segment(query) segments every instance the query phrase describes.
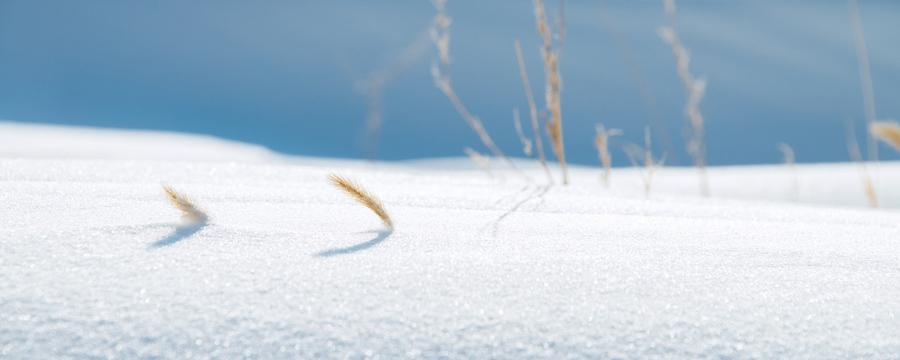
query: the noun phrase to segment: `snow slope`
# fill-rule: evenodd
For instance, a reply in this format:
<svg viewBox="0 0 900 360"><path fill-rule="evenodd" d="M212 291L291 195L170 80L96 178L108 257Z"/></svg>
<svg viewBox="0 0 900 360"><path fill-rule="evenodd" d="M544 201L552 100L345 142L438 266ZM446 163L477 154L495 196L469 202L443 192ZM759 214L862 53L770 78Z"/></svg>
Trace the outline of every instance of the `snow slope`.
<svg viewBox="0 0 900 360"><path fill-rule="evenodd" d="M694 197L693 170L664 168L655 181L656 191L646 200L634 170L615 170L611 191L599 186L597 169L574 168L572 186L547 188L505 171L495 179L452 160L371 165L363 162L282 157L254 147L192 136L0 124L0 343L0 358L389 358L402 357L499 358L696 357L841 358L854 357L893 358L900 354L900 213L835 205L861 203L856 168L848 165L800 166L801 200L817 205L779 201L790 197L788 174L781 166L711 169L714 199ZM332 171L353 177L383 199L398 226L393 233L384 232L376 218L329 185L324 177ZM178 214L162 197L160 182L168 183L192 197L212 218L204 228L179 231ZM887 164L876 170L883 185L900 176ZM530 164L528 174L538 180L542 171ZM897 198L882 186L888 204Z"/></svg>

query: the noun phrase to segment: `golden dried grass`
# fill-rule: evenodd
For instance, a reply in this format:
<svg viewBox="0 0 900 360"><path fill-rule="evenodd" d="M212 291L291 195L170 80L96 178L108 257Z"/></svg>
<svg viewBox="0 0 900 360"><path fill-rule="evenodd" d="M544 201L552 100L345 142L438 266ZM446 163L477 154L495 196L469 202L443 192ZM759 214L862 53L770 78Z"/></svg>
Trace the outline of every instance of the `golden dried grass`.
<svg viewBox="0 0 900 360"><path fill-rule="evenodd" d="M163 185L163 189L167 199L173 207L174 207L182 213L182 219L192 222L201 222L207 220L208 218L207 214L196 206L190 199L178 192L168 185Z"/></svg>
<svg viewBox="0 0 900 360"><path fill-rule="evenodd" d="M385 209L384 205L379 199L356 183L342 176L331 173L328 177L331 183L355 200L355 201L369 209L376 214L389 229L394 229L393 221Z"/></svg>
<svg viewBox="0 0 900 360"><path fill-rule="evenodd" d="M869 132L871 136L881 140L892 147L896 150L900 151L900 124L893 121L880 121L878 122L873 122L869 127Z"/></svg>
<svg viewBox="0 0 900 360"><path fill-rule="evenodd" d="M553 152L560 164L562 175L562 181L564 185L568 184L568 175L565 154L562 126L561 95L562 82L559 72L559 52L553 48L553 37L547 22L543 0L534 0L534 7L537 29L542 41L541 51L545 73L545 105L550 115L546 127L548 135L551 141Z"/></svg>

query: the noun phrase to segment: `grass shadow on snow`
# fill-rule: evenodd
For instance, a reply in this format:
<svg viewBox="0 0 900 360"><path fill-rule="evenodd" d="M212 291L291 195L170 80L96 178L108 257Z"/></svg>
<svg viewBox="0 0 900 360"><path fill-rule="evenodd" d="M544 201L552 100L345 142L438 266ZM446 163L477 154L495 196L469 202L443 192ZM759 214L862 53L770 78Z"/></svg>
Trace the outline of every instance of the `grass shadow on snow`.
<svg viewBox="0 0 900 360"><path fill-rule="evenodd" d="M156 249L174 244L195 234L204 228L208 225L208 221L205 220L188 224L177 225L173 232L149 245L147 249Z"/></svg>
<svg viewBox="0 0 900 360"><path fill-rule="evenodd" d="M347 247L336 248L330 249L320 252L315 255L317 257L329 257L350 254L365 250L377 245L387 239L393 232L392 230L380 230L376 231L370 231L367 233L376 233L376 237L370 240L354 245Z"/></svg>

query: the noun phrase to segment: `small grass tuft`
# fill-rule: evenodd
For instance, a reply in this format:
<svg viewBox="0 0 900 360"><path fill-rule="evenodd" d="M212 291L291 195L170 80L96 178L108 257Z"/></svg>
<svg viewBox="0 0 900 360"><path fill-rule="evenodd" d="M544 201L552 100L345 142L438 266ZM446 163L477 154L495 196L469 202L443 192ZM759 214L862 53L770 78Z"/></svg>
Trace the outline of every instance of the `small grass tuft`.
<svg viewBox="0 0 900 360"><path fill-rule="evenodd" d="M181 194L168 185L163 185L163 189L168 200L172 206L182 212L182 219L194 223L204 222L208 219L208 215L197 207L192 201L185 196Z"/></svg>
<svg viewBox="0 0 900 360"><path fill-rule="evenodd" d="M376 197L354 182L342 176L334 174L330 174L328 178L333 185L341 190L362 205L368 208L376 214L382 221L388 229L393 230L394 227L392 219L385 209L383 203Z"/></svg>
<svg viewBox="0 0 900 360"><path fill-rule="evenodd" d="M891 146L896 150L900 151L900 124L893 121L879 121L871 124L869 128L870 135L881 140Z"/></svg>
<svg viewBox="0 0 900 360"><path fill-rule="evenodd" d="M612 160L612 156L609 150L609 140L611 137L621 135L621 131L617 129L607 129L601 124L597 124L596 129L595 146L598 152L598 156L604 169L602 177L603 181L605 187L609 187Z"/></svg>
<svg viewBox="0 0 900 360"><path fill-rule="evenodd" d="M649 198L652 185L653 176L658 169L664 165L665 161L665 155L657 160L652 153L652 141L649 128L645 128L644 133L644 147L634 144L626 144L625 149L626 154L633 166L641 168L641 178L644 184L645 197Z"/></svg>

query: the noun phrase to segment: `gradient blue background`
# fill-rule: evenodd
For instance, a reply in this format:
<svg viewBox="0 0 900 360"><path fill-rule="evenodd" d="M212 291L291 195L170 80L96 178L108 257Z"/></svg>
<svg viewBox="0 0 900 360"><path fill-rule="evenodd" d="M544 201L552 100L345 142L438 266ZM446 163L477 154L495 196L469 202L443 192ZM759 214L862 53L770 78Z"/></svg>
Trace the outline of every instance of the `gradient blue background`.
<svg viewBox="0 0 900 360"><path fill-rule="evenodd" d="M364 157L363 140L366 102L357 85L370 75L397 62L409 45L421 39L434 13L429 1L242 1L0 0L0 120L191 132L256 143L284 153L337 157ZM862 133L863 106L847 2L841 1L743 1L679 1L679 31L692 56L692 72L708 79L707 95L700 106L707 120L709 162L715 165L778 162L777 142L792 144L801 162L846 160L845 123L852 119ZM597 163L592 141L596 121L626 131L618 143L641 141L642 128L652 124L659 151L666 151L670 164L689 164L684 148L683 94L669 49L655 33L666 21L659 1L567 1L568 35L562 59L564 128L570 161L586 164ZM511 120L512 107L527 108L518 76L512 45L515 38L523 40L530 77L540 97L543 79L531 1L450 1L452 74L459 94L508 153L521 156ZM461 155L465 145L483 150L478 140L432 83L428 69L436 53L426 41L421 55L383 88L384 124L377 157L397 159ZM879 117L900 119L900 1L861 1L860 7L867 38ZM897 158L892 152L884 150L882 158ZM618 151L617 164L627 163Z"/></svg>

